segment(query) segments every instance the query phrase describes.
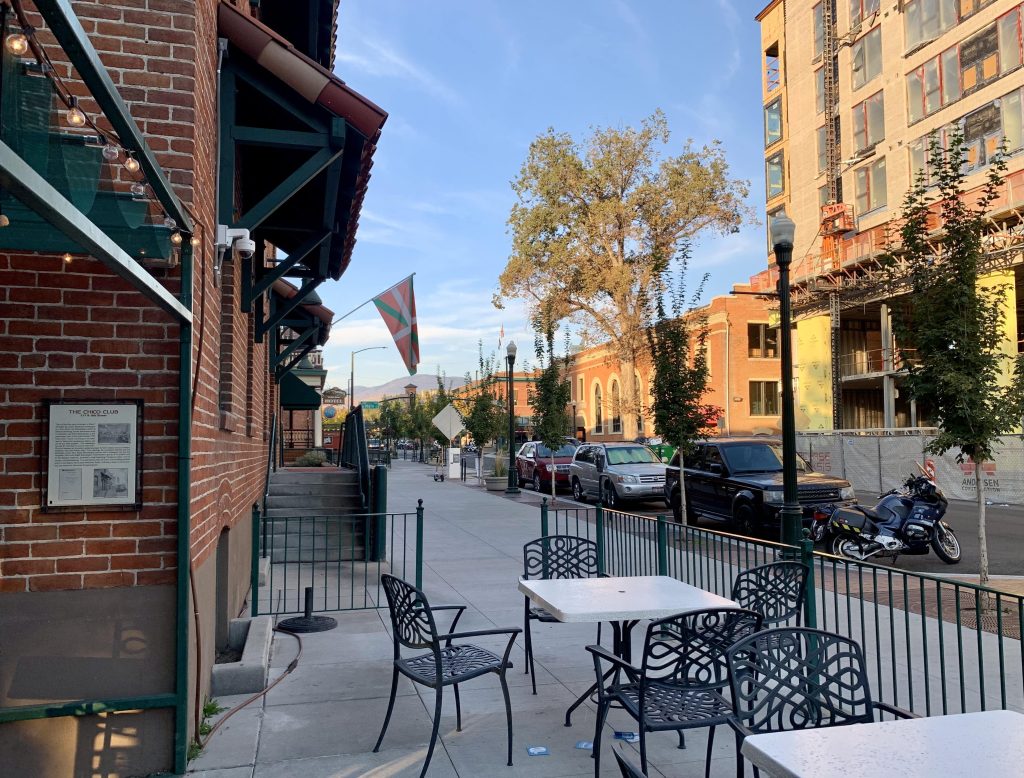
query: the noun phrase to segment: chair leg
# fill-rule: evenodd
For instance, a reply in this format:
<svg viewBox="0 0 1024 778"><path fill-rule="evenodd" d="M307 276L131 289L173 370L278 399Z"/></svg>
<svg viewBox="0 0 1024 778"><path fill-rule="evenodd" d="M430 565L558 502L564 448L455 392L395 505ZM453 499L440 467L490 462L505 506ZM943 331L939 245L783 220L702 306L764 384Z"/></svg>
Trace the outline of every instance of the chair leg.
<svg viewBox="0 0 1024 778"><path fill-rule="evenodd" d="M439 685L436 688L436 696L434 717L432 731L427 753L420 774L420 778L424 778L427 772L437 740L442 707L442 698L443 686Z"/></svg>
<svg viewBox="0 0 1024 778"><path fill-rule="evenodd" d="M592 755L595 761L595 778L599 778L600 774L600 757L601 741L604 727L606 723L608 708L608 703L599 704L599 708L593 744Z"/></svg>
<svg viewBox="0 0 1024 778"><path fill-rule="evenodd" d="M503 694L507 720L508 756L508 766L512 766L513 731L512 726L512 716L509 692L504 669L499 676Z"/></svg>
<svg viewBox="0 0 1024 778"><path fill-rule="evenodd" d="M678 749L686 749L685 734L683 730L677 730L678 740Z"/></svg>
<svg viewBox="0 0 1024 778"><path fill-rule="evenodd" d="M710 763L716 727L711 725L708 736L708 742L706 755L705 778L710 778Z"/></svg>
<svg viewBox="0 0 1024 778"><path fill-rule="evenodd" d="M372 752L377 752L381 744L393 712L396 697L398 677L399 675L397 667L393 669L392 683L389 702L386 714L380 733Z"/></svg>
<svg viewBox="0 0 1024 778"><path fill-rule="evenodd" d="M526 660L524 663L524 674L530 674L531 670L530 664L532 657L532 645L529 612L529 601L527 601L524 611L524 637Z"/></svg>
<svg viewBox="0 0 1024 778"><path fill-rule="evenodd" d="M735 732L735 742L736 774L737 778L744 778L744 758L741 753L742 739L739 732Z"/></svg>
<svg viewBox="0 0 1024 778"><path fill-rule="evenodd" d="M646 735L645 728L641 721L638 727L639 731L640 743L641 767L641 771L646 775L648 771L647 764Z"/></svg>
<svg viewBox="0 0 1024 778"><path fill-rule="evenodd" d="M461 732L461 706L459 688L458 683L453 685L456 706L457 722L457 731Z"/></svg>

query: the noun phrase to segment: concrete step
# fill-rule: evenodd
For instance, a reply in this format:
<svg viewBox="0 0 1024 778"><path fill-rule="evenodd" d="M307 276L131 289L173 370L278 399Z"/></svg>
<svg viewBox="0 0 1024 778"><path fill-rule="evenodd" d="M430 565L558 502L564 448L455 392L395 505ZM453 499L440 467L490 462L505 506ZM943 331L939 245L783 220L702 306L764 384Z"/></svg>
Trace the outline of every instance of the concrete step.
<svg viewBox="0 0 1024 778"><path fill-rule="evenodd" d="M326 508L285 506L268 508L265 514L266 519L297 519L309 517L326 517L343 518L354 513L363 513L355 507L351 508L335 506Z"/></svg>
<svg viewBox="0 0 1024 778"><path fill-rule="evenodd" d="M358 477L355 471L349 470L341 470L334 468L323 468L319 471L297 471L279 470L271 475L270 482L272 486L285 483L294 484L330 484L347 483L358 484Z"/></svg>
<svg viewBox="0 0 1024 778"><path fill-rule="evenodd" d="M272 493L267 499L266 505L267 509L284 508L293 508L298 516L306 510L333 509L338 513L354 511L360 507L361 499L358 494L333 495L329 494L297 495L278 495Z"/></svg>
<svg viewBox="0 0 1024 778"><path fill-rule="evenodd" d="M284 481L271 484L270 494L274 496L282 496L293 495L297 496L314 495L359 495L359 485L355 482L307 483Z"/></svg>
<svg viewBox="0 0 1024 778"><path fill-rule="evenodd" d="M273 549L270 556L272 564L289 563L332 562L361 561L364 559L364 549L360 547L354 548L350 547L338 549L323 549L318 547L317 549Z"/></svg>

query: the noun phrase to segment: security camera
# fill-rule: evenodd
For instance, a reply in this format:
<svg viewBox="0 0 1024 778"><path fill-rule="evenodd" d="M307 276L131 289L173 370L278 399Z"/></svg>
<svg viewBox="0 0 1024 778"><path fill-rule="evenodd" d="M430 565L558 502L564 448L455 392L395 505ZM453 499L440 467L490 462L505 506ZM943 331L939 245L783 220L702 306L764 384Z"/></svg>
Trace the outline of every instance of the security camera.
<svg viewBox="0 0 1024 778"><path fill-rule="evenodd" d="M234 248L239 258L245 260L251 259L254 255L256 251L256 243L251 239L246 237L235 240L234 244Z"/></svg>

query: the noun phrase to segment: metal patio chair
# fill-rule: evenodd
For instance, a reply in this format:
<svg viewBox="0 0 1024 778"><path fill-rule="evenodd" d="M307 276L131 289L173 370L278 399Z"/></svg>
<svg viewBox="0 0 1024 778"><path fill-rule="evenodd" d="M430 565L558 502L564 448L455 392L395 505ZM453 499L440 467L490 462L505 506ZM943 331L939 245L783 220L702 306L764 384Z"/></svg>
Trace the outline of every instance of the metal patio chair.
<svg viewBox="0 0 1024 778"><path fill-rule="evenodd" d="M568 535L552 535L534 539L523 546L524 561L523 580L587 578L599 576L597 542L581 537ZM531 604L529 597L524 598L525 672L531 676L533 694L537 694L531 630L531 622L558 623L558 619L542 608ZM598 625L597 642L601 640L600 624Z"/></svg>
<svg viewBox="0 0 1024 778"><path fill-rule="evenodd" d="M380 578L389 604L394 646L393 675L388 709L373 752L379 751L393 711L400 674L419 684L435 689L435 706L431 738L420 776L425 776L437 740L442 706L442 693L445 686L453 686L456 705L457 730L461 732L461 711L459 684L489 673L497 674L502 688L507 719L508 751L508 765L512 766L512 746L513 736L510 699L505 675L510 666L509 656L517 635L522 631L518 628L496 629L454 632L457 623L467 605L430 606L423 592L399 578L386 574ZM501 657L484 648L466 643L452 643L456 639L508 634L508 643ZM447 634L438 634L434 614L439 611L457 611ZM429 649L427 652L403 658L401 650L403 646L410 649Z"/></svg>
<svg viewBox="0 0 1024 778"><path fill-rule="evenodd" d="M643 772L629 759L623 754L622 749L613 749L613 754L620 771L622 778L648 778L648 776Z"/></svg>
<svg viewBox="0 0 1024 778"><path fill-rule="evenodd" d="M760 629L762 617L753 611L733 608L698 610L652 621L647 628L641 666L636 668L601 646L587 646L593 656L598 683L598 713L594 741L595 775L600 776L600 742L610 704L618 704L639 723L641 770L647 772L646 733L659 731L675 731L681 735L686 729L709 728L705 775L710 775L710 758L716 726L728 723L732 715L732 705L724 694L729 682L725 653L728 647ZM609 683L605 686L606 663L614 670Z"/></svg>
<svg viewBox="0 0 1024 778"><path fill-rule="evenodd" d="M730 723L736 734L737 775L743 778L744 762L740 750L744 738L753 734L874 722L876 712L886 712L900 718L915 718L915 714L897 707L873 700L861 648L855 641L836 634L810 628L782 627L766 630L743 638L728 648L726 653L732 697L733 713Z"/></svg>
<svg viewBox="0 0 1024 778"><path fill-rule="evenodd" d="M738 606L755 611L763 616L763 623L766 628L787 625L794 619L797 626L801 625L804 600L807 583L807 569L802 563L794 561L779 561L747 569L737 574L734 580L730 597Z"/></svg>

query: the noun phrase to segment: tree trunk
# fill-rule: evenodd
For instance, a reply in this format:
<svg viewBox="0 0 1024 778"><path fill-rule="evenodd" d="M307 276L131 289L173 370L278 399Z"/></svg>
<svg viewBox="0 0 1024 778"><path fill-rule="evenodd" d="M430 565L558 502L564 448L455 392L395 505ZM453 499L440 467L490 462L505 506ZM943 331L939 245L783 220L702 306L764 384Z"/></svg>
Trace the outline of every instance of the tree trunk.
<svg viewBox="0 0 1024 778"><path fill-rule="evenodd" d="M687 511L687 502L685 488L685 476L682 461L683 457L680 455L679 477L680 499L681 511L680 518L681 526L685 527L688 526ZM684 532L683 537L685 542L686 536Z"/></svg>
<svg viewBox="0 0 1024 778"><path fill-rule="evenodd" d="M551 501L553 505L556 501L556 475L555 450L552 448L551 464L550 471Z"/></svg>
<svg viewBox="0 0 1024 778"><path fill-rule="evenodd" d="M989 563L987 547L986 526L986 507L984 495L982 468L982 462L975 462L975 471L978 517L979 565L979 582L981 586L987 587L989 583ZM991 608L990 598L984 591L981 595L981 603L983 610L987 611Z"/></svg>

